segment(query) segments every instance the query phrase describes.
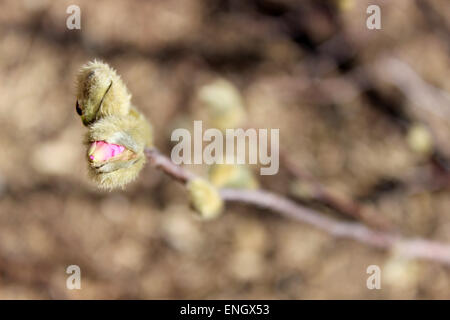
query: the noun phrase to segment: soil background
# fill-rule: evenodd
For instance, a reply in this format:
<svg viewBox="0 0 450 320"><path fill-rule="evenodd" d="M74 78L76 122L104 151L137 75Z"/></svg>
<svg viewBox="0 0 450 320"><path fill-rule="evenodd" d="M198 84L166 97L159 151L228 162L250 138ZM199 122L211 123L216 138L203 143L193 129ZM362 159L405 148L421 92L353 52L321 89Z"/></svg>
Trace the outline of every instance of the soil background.
<svg viewBox="0 0 450 320"><path fill-rule="evenodd" d="M133 102L153 123L156 147L170 155L170 134L174 128L192 126L192 121L203 118L195 96L202 86L222 77L237 86L246 108L249 127L280 129L280 146L294 164L302 168L334 195L352 200L385 219L403 235L450 243L450 194L446 178L450 155L449 104L432 104L431 110L422 100L424 87L447 96L449 91L450 7L447 0L425 1L351 1L239 0L67 1L24 1L4 0L0 8L0 299L394 299L450 299L450 268L438 263L405 259L392 252L378 250L350 240L339 240L306 224L289 221L272 212L236 204L230 205L220 218L207 222L199 220L188 205L187 195L183 187L149 166L124 191L102 192L88 180L82 137L86 130L75 111L75 77L81 65L97 57L117 69L133 95ZM341 212L305 196L300 182L282 165L276 176L257 176L262 187L280 193L339 220L353 220ZM410 129L419 127L432 133L435 142L431 155L415 151ZM82 290L66 289L66 267L77 264L81 268ZM368 4L380 5L382 30L369 30L366 26ZM74 4L81 8L81 30L69 30L66 26L67 6ZM381 290L369 290L366 285L369 265L381 266ZM205 168L190 168L203 173Z"/></svg>

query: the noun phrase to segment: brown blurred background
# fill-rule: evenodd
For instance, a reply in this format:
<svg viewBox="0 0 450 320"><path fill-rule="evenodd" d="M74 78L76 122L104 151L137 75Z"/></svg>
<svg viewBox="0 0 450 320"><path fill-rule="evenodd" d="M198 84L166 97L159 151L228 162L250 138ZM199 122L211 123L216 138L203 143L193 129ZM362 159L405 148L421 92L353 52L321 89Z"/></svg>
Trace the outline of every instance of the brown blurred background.
<svg viewBox="0 0 450 320"><path fill-rule="evenodd" d="M240 90L251 127L280 129L280 145L294 163L305 170L333 194L348 199L385 218L402 234L450 242L449 142L450 102L449 97L450 7L448 1L264 0L240 0L64 1L5 0L0 6L0 298L79 299L241 298L298 299L337 298L343 299L450 298L450 269L440 264L399 258L395 253L376 250L351 240L338 240L309 226L289 221L275 214L239 205L230 205L223 216L211 222L200 222L188 207L186 193L180 185L149 167L124 191L100 192L87 178L84 146L81 141L85 129L75 111L74 78L81 64L98 57L117 69L133 94L133 101L154 124L156 146L169 155L171 130L199 118L195 95L202 86L217 78L226 78ZM259 178L262 187L276 191L338 219L349 220L348 215L308 198L282 164L279 175ZM66 290L66 267L72 264L81 266L82 290ZM366 289L366 267L375 264L382 268L382 290ZM380 5L382 30L366 29L367 5ZM73 3L81 7L81 30L66 29L67 7Z"/></svg>

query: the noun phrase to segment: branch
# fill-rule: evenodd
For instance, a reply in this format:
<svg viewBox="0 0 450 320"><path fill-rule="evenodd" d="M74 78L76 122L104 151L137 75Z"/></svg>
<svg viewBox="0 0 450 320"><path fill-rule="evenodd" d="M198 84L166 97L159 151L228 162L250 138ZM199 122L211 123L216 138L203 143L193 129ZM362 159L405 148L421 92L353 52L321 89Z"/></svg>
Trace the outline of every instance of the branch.
<svg viewBox="0 0 450 320"><path fill-rule="evenodd" d="M401 255L411 258L418 258L437 262L450 265L450 245L420 238L408 239L394 233L373 230L359 223L351 223L338 221L314 210L300 205L280 195L270 192L262 190L220 189L220 195L224 201L243 203L256 206L260 208L267 209L293 220L309 224L338 238L351 239L379 249L392 250ZM175 164L167 157L163 155L156 149L152 148L145 151L151 165L161 170L169 176L184 184L196 176L194 174Z"/></svg>
<svg viewBox="0 0 450 320"><path fill-rule="evenodd" d="M435 87L428 83L417 74L410 65L398 59L389 57L379 58L374 64L374 71L382 81L396 86L404 95L409 101L411 106L414 107L413 111L416 116L428 125L433 137L434 150L430 157L430 161L438 173L436 179L448 185L450 181L450 161L448 158L449 154L447 151L448 124L450 123L450 94L445 90ZM431 115L435 116L430 118Z"/></svg>
<svg viewBox="0 0 450 320"><path fill-rule="evenodd" d="M173 163L169 158L163 155L155 148L146 148L144 152L149 160L151 165L163 171L164 173L182 183L185 183L194 178L195 176L194 174Z"/></svg>
<svg viewBox="0 0 450 320"><path fill-rule="evenodd" d="M430 113L447 121L450 117L450 95L444 90L436 87L428 83L424 80L406 63L398 59L389 57L385 57L378 60L374 65L377 71L384 82L390 83L398 87L415 108L419 109L423 109L426 113Z"/></svg>

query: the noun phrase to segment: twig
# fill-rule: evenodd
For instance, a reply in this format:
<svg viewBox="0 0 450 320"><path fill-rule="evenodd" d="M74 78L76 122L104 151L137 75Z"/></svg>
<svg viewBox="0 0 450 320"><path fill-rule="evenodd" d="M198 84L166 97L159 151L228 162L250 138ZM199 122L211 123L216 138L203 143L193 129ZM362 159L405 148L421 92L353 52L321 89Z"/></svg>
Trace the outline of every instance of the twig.
<svg viewBox="0 0 450 320"><path fill-rule="evenodd" d="M401 255L411 258L418 258L437 262L450 265L450 245L420 238L410 239L401 237L399 234L373 230L359 223L351 223L338 221L314 210L302 206L282 196L266 191L261 190L221 189L220 194L224 201L239 202L252 205L278 213L288 218L301 222L309 224L338 238L352 239L379 249L392 250ZM151 164L160 169L168 175L180 182L185 183L196 176L194 174L175 164L168 158L160 153L156 148L146 149L146 154Z"/></svg>
<svg viewBox="0 0 450 320"><path fill-rule="evenodd" d="M383 81L397 86L410 101L412 105L418 109L422 109L426 112L442 118L447 121L450 119L450 95L444 90L433 86L425 81L406 63L398 59L389 57L379 59L375 64L375 67Z"/></svg>
<svg viewBox="0 0 450 320"><path fill-rule="evenodd" d="M450 52L450 29L446 22L446 18L442 15L434 8L432 4L426 1L420 0L415 0L420 12L422 13L425 18L425 20L430 27L431 31L440 36L441 40L443 41L446 46L448 51Z"/></svg>
<svg viewBox="0 0 450 320"><path fill-rule="evenodd" d="M446 152L447 139L446 130L450 121L450 94L444 90L435 87L424 80L406 63L398 59L389 57L379 58L374 64L374 70L383 81L395 85L404 95L409 101L414 110L417 117L422 118L421 121L427 124L433 137L434 150L430 157L430 162L435 168L437 172L436 176L436 180L444 180L445 184L448 184L450 180L450 161L448 158L448 152ZM428 118L430 115L434 115L434 120ZM440 127L443 134L438 134Z"/></svg>
<svg viewBox="0 0 450 320"><path fill-rule="evenodd" d="M153 148L146 148L145 153L150 162L151 165L161 170L168 175L173 178L180 182L185 183L191 179L195 177L195 175L179 166L175 164L168 158L161 154L157 149Z"/></svg>

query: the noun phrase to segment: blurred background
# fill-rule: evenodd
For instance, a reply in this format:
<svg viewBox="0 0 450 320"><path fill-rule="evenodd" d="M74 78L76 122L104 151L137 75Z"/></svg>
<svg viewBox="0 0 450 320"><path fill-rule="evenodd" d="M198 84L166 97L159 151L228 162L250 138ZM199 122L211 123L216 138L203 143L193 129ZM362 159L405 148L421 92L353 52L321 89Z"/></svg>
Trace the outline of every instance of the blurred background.
<svg viewBox="0 0 450 320"><path fill-rule="evenodd" d="M199 220L188 206L184 187L148 166L125 191L101 192L88 180L82 139L85 129L76 113L74 79L81 65L96 57L116 68L133 94L133 101L154 125L155 145L167 155L171 151L170 134L174 128L193 126L191 121L208 118L200 92L221 78L242 105L246 127L280 128L281 167L278 175L262 177L254 170L260 187L274 191L340 220L353 220L346 205L356 206L363 222L383 219L383 225L404 235L450 243L450 125L449 91L450 9L448 1L265 0L43 1L2 1L0 5L0 299L80 299L204 299L311 299L328 298L351 299L450 299L450 268L437 263L411 260L352 241L336 239L305 224L293 223L271 212L233 204L216 220L206 222ZM73 264L80 266L82 290L66 289L66 267ZM372 3L381 6L381 30L368 30L366 8ZM67 7L74 4L81 8L81 30L70 30L66 27ZM367 290L368 265L379 265L382 272L381 290ZM317 185L326 190L328 198L315 194ZM204 173L206 168L189 168Z"/></svg>

